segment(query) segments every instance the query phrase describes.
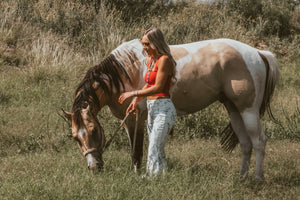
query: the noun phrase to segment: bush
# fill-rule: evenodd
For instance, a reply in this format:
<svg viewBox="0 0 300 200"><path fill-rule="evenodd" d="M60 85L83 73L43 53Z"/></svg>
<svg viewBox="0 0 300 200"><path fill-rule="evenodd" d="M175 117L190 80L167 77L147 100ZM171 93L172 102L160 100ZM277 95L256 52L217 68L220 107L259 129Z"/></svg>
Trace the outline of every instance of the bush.
<svg viewBox="0 0 300 200"><path fill-rule="evenodd" d="M263 11L263 5L262 0L229 0L227 6L228 4L228 10L227 12L231 15L239 14L242 15L245 20L249 20L250 21L254 19L257 19Z"/></svg>
<svg viewBox="0 0 300 200"><path fill-rule="evenodd" d="M283 1L279 0L264 1L260 0L228 0L228 10L227 12L231 15L241 14L243 17L244 24L248 27L252 26L256 26L263 23L262 32L264 36L277 35L281 37L285 37L289 35L294 28L291 20L293 13L296 8L296 1L291 0L287 0Z"/></svg>
<svg viewBox="0 0 300 200"><path fill-rule="evenodd" d="M292 13L295 8L294 4L292 4L292 1L275 1L273 0L272 3L264 3L264 7L262 16L265 22L264 29L264 34L267 35L274 35L278 34L280 37L284 37L289 35L291 32L292 26L291 21Z"/></svg>

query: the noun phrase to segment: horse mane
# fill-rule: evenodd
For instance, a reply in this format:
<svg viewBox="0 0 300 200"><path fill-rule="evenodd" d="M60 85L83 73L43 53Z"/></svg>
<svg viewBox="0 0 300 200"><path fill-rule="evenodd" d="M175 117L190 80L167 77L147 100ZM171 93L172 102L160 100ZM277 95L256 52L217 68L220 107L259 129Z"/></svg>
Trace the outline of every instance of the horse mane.
<svg viewBox="0 0 300 200"><path fill-rule="evenodd" d="M75 92L75 99L73 105L72 111L74 115L73 114L73 119L76 124L80 124L82 121L80 113L80 110L87 107L88 105L95 106L99 108L100 104L99 100L96 94L96 90L100 88L107 94L111 97L113 92L112 93L112 88L116 89L119 94L122 88L125 88L121 75L131 82L131 80L126 70L115 57L113 54L111 54L103 60L100 64L93 67L88 70L85 76L78 86Z"/></svg>

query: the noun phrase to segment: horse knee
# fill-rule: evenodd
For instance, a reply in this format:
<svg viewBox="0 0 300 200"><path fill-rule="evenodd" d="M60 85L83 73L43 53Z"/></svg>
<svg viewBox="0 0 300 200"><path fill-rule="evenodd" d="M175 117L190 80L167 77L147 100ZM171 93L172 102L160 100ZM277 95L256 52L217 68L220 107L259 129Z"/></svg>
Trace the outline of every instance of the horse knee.
<svg viewBox="0 0 300 200"><path fill-rule="evenodd" d="M266 143L266 137L262 129L262 127L260 121L259 115L258 113L254 113L248 112L242 114L243 120L245 127L247 133L251 140L254 149L255 148L261 148L262 145L264 147Z"/></svg>
<svg viewBox="0 0 300 200"><path fill-rule="evenodd" d="M267 141L266 137L263 132L257 137L253 137L251 138L254 150L257 151L264 152L265 150L266 143Z"/></svg>
<svg viewBox="0 0 300 200"><path fill-rule="evenodd" d="M241 150L243 154L247 154L245 155L251 154L252 150L252 146L253 148L251 141L247 142L249 143L240 143Z"/></svg>
<svg viewBox="0 0 300 200"><path fill-rule="evenodd" d="M259 119L256 114L249 113L251 114L244 114L243 117L243 121L247 132L250 133L249 137L250 136L251 137L251 133L257 133L259 131L260 127L260 123Z"/></svg>

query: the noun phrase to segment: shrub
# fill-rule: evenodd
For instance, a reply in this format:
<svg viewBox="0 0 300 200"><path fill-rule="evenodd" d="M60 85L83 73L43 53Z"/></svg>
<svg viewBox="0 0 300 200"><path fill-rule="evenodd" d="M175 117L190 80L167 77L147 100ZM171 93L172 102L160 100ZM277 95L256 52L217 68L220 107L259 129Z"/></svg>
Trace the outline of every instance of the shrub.
<svg viewBox="0 0 300 200"><path fill-rule="evenodd" d="M227 12L231 15L239 14L243 16L244 19L249 20L257 19L263 11L263 5L262 0L229 0L227 6L228 4L228 8Z"/></svg>
<svg viewBox="0 0 300 200"><path fill-rule="evenodd" d="M252 26L256 26L262 23L263 20L263 27L262 32L265 36L274 35L278 35L281 37L285 37L289 35L294 27L291 22L291 17L292 19L293 12L296 8L296 1L290 0L280 1L282 0L272 0L268 1L256 0L228 0L228 6L227 11L230 15L234 15L239 14L243 16L244 23L247 27Z"/></svg>
<svg viewBox="0 0 300 200"><path fill-rule="evenodd" d="M264 30L265 35L275 35L277 34L282 37L284 36L288 36L290 34L292 27L291 21L292 13L295 8L295 6L293 6L292 1L283 1L273 0L272 3L265 2L263 11L262 16L265 21Z"/></svg>

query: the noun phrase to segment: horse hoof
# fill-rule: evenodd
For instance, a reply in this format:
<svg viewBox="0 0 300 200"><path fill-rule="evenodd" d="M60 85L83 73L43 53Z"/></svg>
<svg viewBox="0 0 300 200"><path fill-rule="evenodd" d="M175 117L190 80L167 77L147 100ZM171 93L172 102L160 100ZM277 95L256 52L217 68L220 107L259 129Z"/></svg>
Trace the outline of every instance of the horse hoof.
<svg viewBox="0 0 300 200"><path fill-rule="evenodd" d="M245 181L246 180L248 176L246 175L240 175L239 179L240 177L240 181Z"/></svg>
<svg viewBox="0 0 300 200"><path fill-rule="evenodd" d="M140 167L139 167L136 165L134 165L134 171L136 174L140 174L141 172Z"/></svg>
<svg viewBox="0 0 300 200"><path fill-rule="evenodd" d="M265 182L264 181L264 177L262 176L255 176L255 181L259 183Z"/></svg>
<svg viewBox="0 0 300 200"><path fill-rule="evenodd" d="M246 173L241 173L240 176L240 180L244 181L248 176L248 172L244 172Z"/></svg>

